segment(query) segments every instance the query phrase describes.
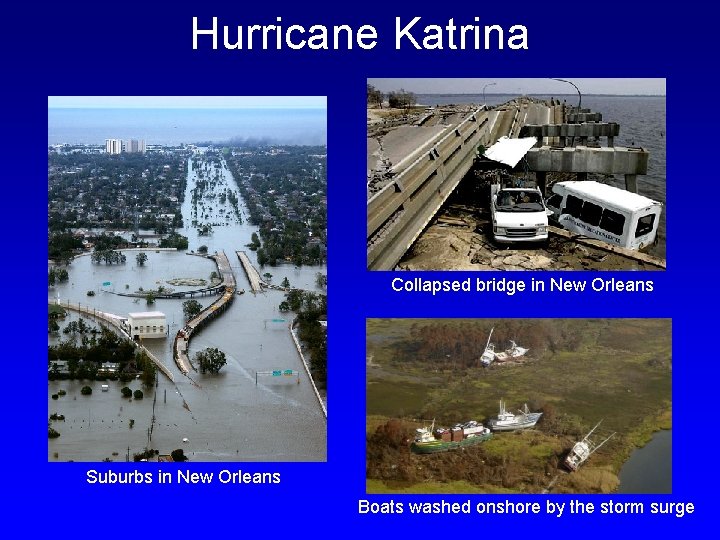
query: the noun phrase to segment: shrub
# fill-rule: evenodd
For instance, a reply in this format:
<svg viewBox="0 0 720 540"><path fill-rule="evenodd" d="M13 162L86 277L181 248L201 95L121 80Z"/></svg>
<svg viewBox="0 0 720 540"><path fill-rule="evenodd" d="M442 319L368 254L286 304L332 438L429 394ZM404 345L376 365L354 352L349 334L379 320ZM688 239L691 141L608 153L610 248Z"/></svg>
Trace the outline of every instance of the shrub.
<svg viewBox="0 0 720 540"><path fill-rule="evenodd" d="M171 452L171 456L174 462L183 462L188 460L188 459L184 454L184 453L183 449L176 449Z"/></svg>
<svg viewBox="0 0 720 540"><path fill-rule="evenodd" d="M57 400L58 398L58 394L52 394L51 398L54 400Z"/></svg>
<svg viewBox="0 0 720 540"><path fill-rule="evenodd" d="M133 396L136 399L143 399L144 396L142 391L138 389L134 391Z"/></svg>
<svg viewBox="0 0 720 540"><path fill-rule="evenodd" d="M132 390L128 387L126 386L121 389L122 396L128 398L132 396Z"/></svg>
<svg viewBox="0 0 720 540"><path fill-rule="evenodd" d="M92 388L88 386L84 386L81 390L81 394L84 395L91 395L92 393Z"/></svg>

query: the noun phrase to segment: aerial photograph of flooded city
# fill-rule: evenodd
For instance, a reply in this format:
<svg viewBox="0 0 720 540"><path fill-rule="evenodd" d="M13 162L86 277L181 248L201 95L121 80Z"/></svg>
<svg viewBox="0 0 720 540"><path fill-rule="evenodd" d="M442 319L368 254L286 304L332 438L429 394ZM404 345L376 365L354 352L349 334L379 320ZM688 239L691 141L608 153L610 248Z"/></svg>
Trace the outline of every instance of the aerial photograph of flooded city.
<svg viewBox="0 0 720 540"><path fill-rule="evenodd" d="M326 461L327 191L326 97L66 97L48 97L48 461Z"/></svg>

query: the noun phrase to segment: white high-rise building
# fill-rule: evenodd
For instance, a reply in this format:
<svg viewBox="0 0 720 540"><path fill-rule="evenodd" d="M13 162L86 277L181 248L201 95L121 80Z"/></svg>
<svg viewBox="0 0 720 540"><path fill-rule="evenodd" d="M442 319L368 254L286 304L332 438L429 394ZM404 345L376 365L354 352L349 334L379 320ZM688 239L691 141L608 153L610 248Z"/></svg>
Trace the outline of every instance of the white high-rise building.
<svg viewBox="0 0 720 540"><path fill-rule="evenodd" d="M126 143L125 148L125 152L132 153L145 153L145 140L128 139Z"/></svg>
<svg viewBox="0 0 720 540"><path fill-rule="evenodd" d="M106 153L113 154L120 154L123 150L123 141L120 139L106 139L105 143Z"/></svg>

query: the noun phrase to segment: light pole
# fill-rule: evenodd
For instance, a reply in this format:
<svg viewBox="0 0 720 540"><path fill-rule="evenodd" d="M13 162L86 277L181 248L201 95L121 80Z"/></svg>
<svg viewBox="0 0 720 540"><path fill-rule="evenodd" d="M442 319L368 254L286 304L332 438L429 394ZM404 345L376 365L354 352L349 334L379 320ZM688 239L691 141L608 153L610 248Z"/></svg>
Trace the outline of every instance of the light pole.
<svg viewBox="0 0 720 540"><path fill-rule="evenodd" d="M562 82L572 85L576 90L578 94L579 98L578 109L578 114L581 110L581 104L582 98L580 90L574 83L568 80L557 78L551 78L551 80Z"/></svg>
<svg viewBox="0 0 720 540"><path fill-rule="evenodd" d="M486 108L485 91L488 86L494 86L497 84L493 82L494 83L489 83L484 85L483 90L483 98L484 108Z"/></svg>

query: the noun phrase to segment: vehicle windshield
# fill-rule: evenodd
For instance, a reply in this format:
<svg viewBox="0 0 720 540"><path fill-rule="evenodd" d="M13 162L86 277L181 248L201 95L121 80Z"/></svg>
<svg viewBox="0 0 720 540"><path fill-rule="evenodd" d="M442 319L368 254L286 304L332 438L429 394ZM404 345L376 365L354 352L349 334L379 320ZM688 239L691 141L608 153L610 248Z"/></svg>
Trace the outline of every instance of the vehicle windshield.
<svg viewBox="0 0 720 540"><path fill-rule="evenodd" d="M540 193L536 191L511 191L503 190L498 193L496 204L497 209L506 212L536 212L545 210Z"/></svg>

